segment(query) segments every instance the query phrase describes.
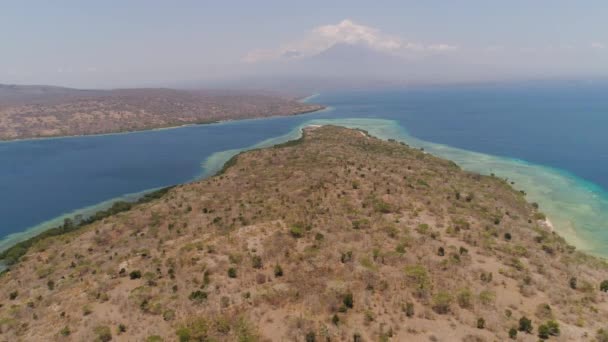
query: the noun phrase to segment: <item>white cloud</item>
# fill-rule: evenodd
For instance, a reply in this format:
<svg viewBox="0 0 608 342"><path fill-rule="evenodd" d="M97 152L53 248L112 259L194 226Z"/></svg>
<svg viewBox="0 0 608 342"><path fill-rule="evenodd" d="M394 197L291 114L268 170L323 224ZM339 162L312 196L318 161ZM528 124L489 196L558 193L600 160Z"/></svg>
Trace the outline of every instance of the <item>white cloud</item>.
<svg viewBox="0 0 608 342"><path fill-rule="evenodd" d="M598 42L592 42L591 44L591 48L596 49L605 49L606 47L606 45L602 43Z"/></svg>
<svg viewBox="0 0 608 342"><path fill-rule="evenodd" d="M346 19L335 25L325 25L314 28L304 39L286 44L276 49L257 49L250 52L243 58L243 61L251 63L281 59L298 58L309 56L320 52L336 44L343 44L362 45L379 51L396 54L405 54L414 52L423 53L441 53L457 50L457 46L444 43L432 44L428 45L412 42L405 42L399 37L386 34L376 28L358 24L350 20Z"/></svg>

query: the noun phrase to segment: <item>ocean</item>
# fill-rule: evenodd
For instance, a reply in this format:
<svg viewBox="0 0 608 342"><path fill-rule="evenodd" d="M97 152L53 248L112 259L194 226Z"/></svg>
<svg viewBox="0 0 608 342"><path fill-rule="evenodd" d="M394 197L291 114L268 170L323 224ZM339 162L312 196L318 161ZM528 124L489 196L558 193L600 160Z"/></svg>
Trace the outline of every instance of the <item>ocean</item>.
<svg viewBox="0 0 608 342"><path fill-rule="evenodd" d="M341 91L323 93L306 100L330 106L327 110L306 115L237 121L150 131L83 137L54 138L0 143L0 249L62 222L63 218L105 208L118 199L131 199L148 190L193 180L213 174L234 154L250 148L267 146L298 137L302 127L311 124L334 124L365 129L375 136L400 140L433 154L453 160L465 169L486 174L493 173L514 182L514 187L526 191L528 200L539 203L542 211L548 215L558 232L578 248L599 255L608 256L608 110L608 85L580 82L548 82L501 85L457 86Z"/></svg>

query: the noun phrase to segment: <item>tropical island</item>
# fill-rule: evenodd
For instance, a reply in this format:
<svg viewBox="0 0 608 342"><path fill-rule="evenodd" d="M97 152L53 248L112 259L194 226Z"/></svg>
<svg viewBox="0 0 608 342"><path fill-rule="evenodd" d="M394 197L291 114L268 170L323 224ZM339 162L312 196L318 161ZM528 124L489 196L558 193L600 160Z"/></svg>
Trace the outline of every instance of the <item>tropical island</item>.
<svg viewBox="0 0 608 342"><path fill-rule="evenodd" d="M292 96L257 92L210 90L183 90L156 88L122 89L110 90L85 90L48 86L21 86L0 84L0 140L10 140L32 138L85 135L126 132L239 119L256 118L283 115L293 115L312 112L325 108L321 105L302 103Z"/></svg>
<svg viewBox="0 0 608 342"><path fill-rule="evenodd" d="M303 131L302 138L273 147L245 152L233 157L216 176L162 190L136 203L118 207L72 229L73 224L21 246L12 256L10 268L1 277L0 324L2 340L33 340L238 341L498 341L515 340L608 341L608 263L603 259L581 253L552 231L539 207L503 179L462 171L457 165L396 141L382 141L362 131L332 126L310 126Z"/></svg>

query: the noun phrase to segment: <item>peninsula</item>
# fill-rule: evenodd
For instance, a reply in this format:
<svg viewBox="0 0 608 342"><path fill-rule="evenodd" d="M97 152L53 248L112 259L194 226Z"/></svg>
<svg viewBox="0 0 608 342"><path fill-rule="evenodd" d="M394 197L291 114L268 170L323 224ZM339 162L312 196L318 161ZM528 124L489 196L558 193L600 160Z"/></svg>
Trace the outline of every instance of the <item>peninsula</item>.
<svg viewBox="0 0 608 342"><path fill-rule="evenodd" d="M465 172L455 164L395 141L382 141L362 131L330 126L305 128L302 138L273 147L241 153L230 160L217 176L167 189L158 195L67 233L36 240L0 278L0 339L10 341L216 341L538 341L606 341L608 337L608 266L607 261L578 252L544 224L544 215L504 179Z"/></svg>

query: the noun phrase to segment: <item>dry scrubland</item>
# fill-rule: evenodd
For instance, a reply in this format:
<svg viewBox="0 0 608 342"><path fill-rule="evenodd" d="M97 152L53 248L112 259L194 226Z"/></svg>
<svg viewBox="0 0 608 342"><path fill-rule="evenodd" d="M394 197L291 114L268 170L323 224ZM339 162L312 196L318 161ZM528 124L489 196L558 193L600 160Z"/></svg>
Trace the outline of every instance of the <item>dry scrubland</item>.
<svg viewBox="0 0 608 342"><path fill-rule="evenodd" d="M6 140L41 137L84 135L141 130L223 120L298 114L323 109L320 105L306 104L287 98L273 96L244 94L226 92L171 90L173 89L130 89L107 91L86 91L65 89L61 94L48 98L44 96L46 90L42 89L38 93L22 95L18 90L10 96L0 97L0 140Z"/></svg>
<svg viewBox="0 0 608 342"><path fill-rule="evenodd" d="M454 164L395 142L382 141L355 130L327 126L307 129L303 139L267 149L247 152L233 159L219 176L174 188L163 197L91 225L73 233L41 241L0 280L2 292L0 319L2 341L213 341L507 341L512 336L517 341L537 341L540 337L563 341L606 341L608 324L608 294L600 290L601 281L608 279L608 267L604 261L577 252L543 224L543 215L504 180L463 172Z"/></svg>

